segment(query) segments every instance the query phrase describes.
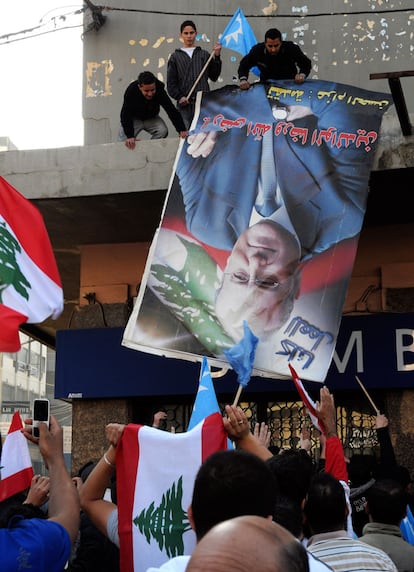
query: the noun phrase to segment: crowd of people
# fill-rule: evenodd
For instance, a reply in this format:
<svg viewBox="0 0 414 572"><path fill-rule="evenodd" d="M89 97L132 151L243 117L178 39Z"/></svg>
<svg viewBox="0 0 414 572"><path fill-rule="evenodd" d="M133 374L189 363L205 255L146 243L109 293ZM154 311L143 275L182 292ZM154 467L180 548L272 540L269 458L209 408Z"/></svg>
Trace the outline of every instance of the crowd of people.
<svg viewBox="0 0 414 572"><path fill-rule="evenodd" d="M316 465L306 448L277 451L269 447L269 433L265 424L257 425L252 432L244 411L236 405L226 406L223 421L224 430L236 447L212 453L200 466L194 481L191 502L186 512L198 543L192 553L172 557L159 567L148 568L150 572L189 571L287 571L299 572L332 570L340 572L367 571L414 572L414 547L402 535L400 525L413 498L407 493L412 479L397 462L389 433L387 417L379 414L375 419L380 451L378 463L357 454L347 462L336 428L336 411L332 394L324 386L320 391L318 417L325 431L321 436L321 457ZM24 433L28 440L38 445L48 470L48 477L35 475L28 492L0 504L0 538L1 570L7 572L29 569L33 572L97 570L111 572L119 571L120 543L118 525L118 495L124 491L116 491L117 450L125 429L124 425L112 423L105 427L109 447L101 458L83 466L73 479L65 467L62 429L52 415L49 428L41 422L38 437L32 435L30 418ZM209 91L209 80L216 81L221 73L220 44L215 44L212 55L195 45L197 30L193 21L186 20L181 24L180 35L183 45L172 54L168 62L167 87L149 71L143 72L127 88L121 113L120 138L131 151L142 129L155 138L165 138L169 131L159 114L162 106L181 137L186 137L194 115L195 90ZM241 90L249 90L248 71L256 65L261 73L260 80L289 79L302 84L311 71L311 62L295 43L283 41L279 29L266 31L264 42L258 44L241 60L238 71ZM162 430L167 414L160 410L155 414L152 425L155 431ZM310 443L304 434L302 444Z"/></svg>
<svg viewBox="0 0 414 572"><path fill-rule="evenodd" d="M196 546L191 554L181 554L168 559L159 567L148 568L148 572L157 572L209 570L219 572L231 567L241 571L255 568L265 571L375 571L401 572L414 571L414 547L402 535L400 525L413 498L408 492L407 471L397 463L389 434L387 417L379 413L375 418L380 450L378 459L371 457L367 472L353 470L354 459L366 461L366 456L356 454L347 461L336 428L336 410L333 396L325 386L320 389L318 417L326 432L321 435L321 458L315 463L309 453L309 440L304 432L298 449L283 449L273 454L269 448L269 430L266 424L256 424L253 431L243 409L234 405L224 407L223 426L235 448L213 452L200 466L194 481L191 503L187 510L188 518L196 537ZM63 456L62 429L52 415L49 429L44 423L40 425L38 438L32 436L30 418L24 431L26 438L38 445L49 472L48 476L35 476L28 491L0 504L0 539L2 567L6 572L28 568L34 571L91 570L117 572L119 568L118 510L115 483L117 450L126 425L111 423L105 427L109 447L100 460L86 463L72 479L67 472ZM152 431L163 431L159 424L168 416L164 409L154 414ZM359 507L363 507L364 525Z"/></svg>

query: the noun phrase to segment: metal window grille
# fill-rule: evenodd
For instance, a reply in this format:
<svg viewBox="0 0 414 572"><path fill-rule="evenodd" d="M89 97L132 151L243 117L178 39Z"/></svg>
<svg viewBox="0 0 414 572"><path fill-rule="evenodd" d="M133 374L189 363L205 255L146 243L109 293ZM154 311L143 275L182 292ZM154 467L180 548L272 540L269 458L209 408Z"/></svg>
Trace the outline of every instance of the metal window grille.
<svg viewBox="0 0 414 572"><path fill-rule="evenodd" d="M269 427L271 434L270 445L276 446L282 449L299 448L301 430L303 425L309 426L311 435L311 455L314 460L318 460L320 448L319 441L319 432L313 427L301 401L292 400L264 401L243 401L239 403L248 418L253 429L256 422L265 422ZM365 411L360 411L355 404L337 405L337 425L338 435L343 445L345 455L349 457L355 454L376 454L378 450L378 443L375 430L375 416ZM176 432L185 431L191 415L192 405L176 405L165 405L168 417L168 430L173 426ZM225 404L220 404L223 412Z"/></svg>

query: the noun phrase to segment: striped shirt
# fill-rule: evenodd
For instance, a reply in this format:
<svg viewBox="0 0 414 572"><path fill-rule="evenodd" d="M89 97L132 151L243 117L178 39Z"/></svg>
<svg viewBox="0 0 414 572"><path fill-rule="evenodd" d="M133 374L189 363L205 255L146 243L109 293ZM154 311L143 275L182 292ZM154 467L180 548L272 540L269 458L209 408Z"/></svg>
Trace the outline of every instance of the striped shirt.
<svg viewBox="0 0 414 572"><path fill-rule="evenodd" d="M170 97L178 101L182 97L186 97L190 91L204 66L207 62L210 56L207 51L196 46L191 58L183 49L176 49L168 61L167 70L167 90ZM208 67L198 83L193 98L194 99L197 91L209 91L209 84L207 80L216 81L220 75L222 63L220 57L214 56L210 62Z"/></svg>
<svg viewBox="0 0 414 572"><path fill-rule="evenodd" d="M373 572L378 571L397 572L397 569L392 561L383 551L368 545L358 540L352 539L347 535L345 530L313 535L309 540L307 548L311 553L330 566L337 572Z"/></svg>

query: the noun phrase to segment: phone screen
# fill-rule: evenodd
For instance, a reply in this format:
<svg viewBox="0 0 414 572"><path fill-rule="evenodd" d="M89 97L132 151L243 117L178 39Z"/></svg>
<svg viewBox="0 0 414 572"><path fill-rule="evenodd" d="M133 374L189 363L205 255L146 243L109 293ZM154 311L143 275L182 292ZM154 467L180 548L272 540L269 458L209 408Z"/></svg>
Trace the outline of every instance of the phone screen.
<svg viewBox="0 0 414 572"><path fill-rule="evenodd" d="M33 418L37 421L48 421L49 419L49 406L48 401L44 400L36 400L34 401L34 405Z"/></svg>
<svg viewBox="0 0 414 572"><path fill-rule="evenodd" d="M38 422L44 422L49 423L49 418L50 410L49 399L35 399L33 403L33 436L39 437Z"/></svg>

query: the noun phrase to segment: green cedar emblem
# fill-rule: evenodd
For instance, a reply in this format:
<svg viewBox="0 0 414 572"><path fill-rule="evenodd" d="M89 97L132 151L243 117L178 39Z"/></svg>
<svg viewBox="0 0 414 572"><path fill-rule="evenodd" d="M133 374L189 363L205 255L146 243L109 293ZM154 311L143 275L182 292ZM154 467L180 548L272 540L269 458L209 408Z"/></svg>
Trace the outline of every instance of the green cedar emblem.
<svg viewBox="0 0 414 572"><path fill-rule="evenodd" d="M151 271L159 285L151 286L162 298L170 310L203 345L206 349L215 355L223 355L223 350L234 346L234 341L225 332L215 314L214 305L215 292L218 286L217 266L213 259L207 254L201 246L182 237L178 237L186 249L187 254L183 268L179 272L169 266L161 264L155 264L151 265Z"/></svg>
<svg viewBox="0 0 414 572"><path fill-rule="evenodd" d="M16 252L21 252L20 244L8 230L5 222L1 222L0 225L0 303L2 303L2 293L4 289L11 285L12 285L19 294L27 300L30 298L26 288L31 288L31 285L20 270L16 260Z"/></svg>
<svg viewBox="0 0 414 572"><path fill-rule="evenodd" d="M161 551L165 550L166 553L169 558L184 554L184 547L183 536L185 532L191 529L187 514L182 507L182 475L177 483L173 483L171 488L166 491L163 495L159 506L156 508L153 502L137 516L133 520L134 525L138 527L140 532L145 536L149 545L152 537L156 541Z"/></svg>

